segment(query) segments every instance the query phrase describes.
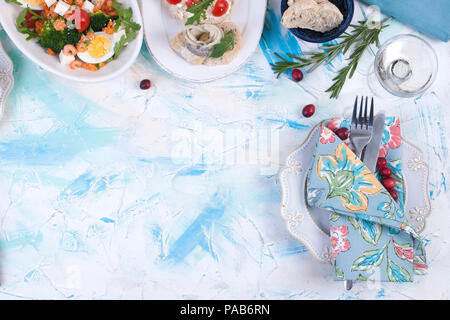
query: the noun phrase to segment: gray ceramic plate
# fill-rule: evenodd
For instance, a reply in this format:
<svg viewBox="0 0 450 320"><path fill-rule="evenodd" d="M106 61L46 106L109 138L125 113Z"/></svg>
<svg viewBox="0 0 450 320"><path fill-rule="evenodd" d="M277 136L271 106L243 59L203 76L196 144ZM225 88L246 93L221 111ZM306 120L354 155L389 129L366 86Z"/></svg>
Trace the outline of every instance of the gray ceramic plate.
<svg viewBox="0 0 450 320"><path fill-rule="evenodd" d="M315 258L322 262L329 262L330 256L329 224L327 211L319 209L313 209L307 206L305 198L305 189L308 170L311 166L316 142L320 133L320 124L313 128L303 144L296 148L287 158L285 167L280 173L280 182L282 189L281 216L286 222L287 230L293 237L302 242ZM424 161L423 152L410 142L403 138L402 148L403 173L405 192L405 211L408 221L418 232L422 232L425 227L425 220L431 212L431 203L428 190L429 167Z"/></svg>

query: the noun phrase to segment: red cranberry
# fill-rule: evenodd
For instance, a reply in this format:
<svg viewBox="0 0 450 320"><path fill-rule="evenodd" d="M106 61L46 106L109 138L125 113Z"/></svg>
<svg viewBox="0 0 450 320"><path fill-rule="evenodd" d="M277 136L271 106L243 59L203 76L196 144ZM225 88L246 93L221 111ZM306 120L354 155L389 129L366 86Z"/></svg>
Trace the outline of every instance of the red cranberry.
<svg viewBox="0 0 450 320"><path fill-rule="evenodd" d="M140 82L140 87L142 90L146 90L150 89L151 85L151 81L149 79L145 79Z"/></svg>
<svg viewBox="0 0 450 320"><path fill-rule="evenodd" d="M385 188L389 190L394 188L396 184L396 182L394 178L390 177L388 178L386 178L382 180L382 183Z"/></svg>
<svg viewBox="0 0 450 320"><path fill-rule="evenodd" d="M343 127L336 130L335 133L340 139L344 141L348 139L349 135L350 132L348 128Z"/></svg>
<svg viewBox="0 0 450 320"><path fill-rule="evenodd" d="M303 116L308 118L312 116L315 112L315 106L313 104L309 104L305 106L302 111Z"/></svg>
<svg viewBox="0 0 450 320"><path fill-rule="evenodd" d="M389 192L391 196L394 200L398 200L399 196L398 192L396 192L398 191L394 189L390 189Z"/></svg>
<svg viewBox="0 0 450 320"><path fill-rule="evenodd" d="M377 167L381 168L385 168L387 166L387 162L386 158L382 157L379 157L377 160Z"/></svg>
<svg viewBox="0 0 450 320"><path fill-rule="evenodd" d="M382 168L380 172L383 177L387 177L386 178L391 176L392 175L392 171L390 168L386 167L383 167L385 168Z"/></svg>
<svg viewBox="0 0 450 320"><path fill-rule="evenodd" d="M303 78L303 74L301 70L297 69L293 69L291 74L292 78L293 81L298 82L302 80Z"/></svg>

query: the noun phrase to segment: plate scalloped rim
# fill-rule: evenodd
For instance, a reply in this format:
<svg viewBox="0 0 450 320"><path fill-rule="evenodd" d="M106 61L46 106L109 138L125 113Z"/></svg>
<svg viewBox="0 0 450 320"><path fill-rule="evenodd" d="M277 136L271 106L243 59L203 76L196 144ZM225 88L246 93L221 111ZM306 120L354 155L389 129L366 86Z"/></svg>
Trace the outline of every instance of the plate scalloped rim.
<svg viewBox="0 0 450 320"><path fill-rule="evenodd" d="M0 93L1 91L0 98L0 120L3 116L6 108L8 96L12 89L14 85L13 68L13 64L10 58L7 54L0 41Z"/></svg>
<svg viewBox="0 0 450 320"><path fill-rule="evenodd" d="M287 230L291 235L305 246L315 259L323 263L330 263L330 256L331 249L329 243L329 236L317 223L312 217L310 212L306 204L305 198L298 197L295 201L299 201L302 205L298 206L292 205L292 201L291 194L300 195L301 192L291 192L288 179L293 178L299 180L298 186L304 189L307 173L310 163L306 167L302 162L295 158L302 151L307 148L311 148L310 143L315 143L316 139L312 139L318 134L319 123L311 129L303 143L295 148L288 156L284 168L280 171L279 178L282 193L281 210L281 216L286 223ZM403 162L405 194L405 210L409 222L414 226L419 233L423 231L425 227L426 218L430 215L432 209L431 202L428 190L429 168L428 164L424 161L423 152L420 148L403 137ZM420 186L417 189L409 190L411 180L420 182L412 184ZM306 156L312 161L312 152L305 152Z"/></svg>

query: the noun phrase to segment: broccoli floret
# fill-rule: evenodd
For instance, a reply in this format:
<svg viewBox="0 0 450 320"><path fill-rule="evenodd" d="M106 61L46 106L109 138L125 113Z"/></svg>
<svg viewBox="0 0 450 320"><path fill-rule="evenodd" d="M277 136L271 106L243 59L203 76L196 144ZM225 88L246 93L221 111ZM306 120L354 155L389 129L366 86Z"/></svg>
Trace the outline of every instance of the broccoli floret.
<svg viewBox="0 0 450 320"><path fill-rule="evenodd" d="M71 44L75 45L80 41L81 37L82 34L75 29L65 29L64 32L66 44Z"/></svg>
<svg viewBox="0 0 450 320"><path fill-rule="evenodd" d="M67 28L61 31L57 31L53 25L55 19L45 21L43 28L41 36L39 38L39 44L46 49L49 48L56 53L60 52L66 44L71 44L76 45L80 41L81 37L81 33L74 29L69 29Z"/></svg>
<svg viewBox="0 0 450 320"><path fill-rule="evenodd" d="M94 32L98 32L103 30L108 24L111 17L106 16L105 14L100 11L96 13L91 15L90 18L90 26Z"/></svg>

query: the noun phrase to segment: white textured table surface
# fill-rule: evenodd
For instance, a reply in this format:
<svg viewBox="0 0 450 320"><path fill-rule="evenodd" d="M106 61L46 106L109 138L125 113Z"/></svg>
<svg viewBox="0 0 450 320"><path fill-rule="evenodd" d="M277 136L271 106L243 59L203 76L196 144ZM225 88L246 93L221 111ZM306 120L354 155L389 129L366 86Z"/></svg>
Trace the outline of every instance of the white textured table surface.
<svg viewBox="0 0 450 320"><path fill-rule="evenodd" d="M422 298L450 299L450 204L446 181L449 177L450 115L450 44L429 39L439 56L439 75L433 87L421 98L392 101L377 100L377 105L391 115L400 115L404 136L422 148L431 169L429 186L433 209L423 234L430 240L427 249L430 266L428 275L416 277L412 284L376 284L357 283L351 291L345 291L341 282L333 282L330 266L315 261L304 247L289 235L280 216L281 193L277 175L289 152L302 142L311 127L322 119L349 113L356 94L370 94L362 71L346 84L339 100L331 100L321 92L328 87L335 70L325 67L309 75L297 85L286 77L275 78L260 48L240 71L225 79L205 85L187 83L173 78L156 66L145 47L133 67L117 80L91 85L68 82L41 70L21 54L1 30L0 39L15 65L15 85L0 127L0 299L75 299L198 299L329 299ZM301 107L312 102L317 106L317 113L310 119L301 117ZM383 33L383 40L397 33L413 32L397 23ZM138 83L143 78L151 79L154 87L150 92L140 91ZM361 70L370 63L368 59L361 64Z"/></svg>

